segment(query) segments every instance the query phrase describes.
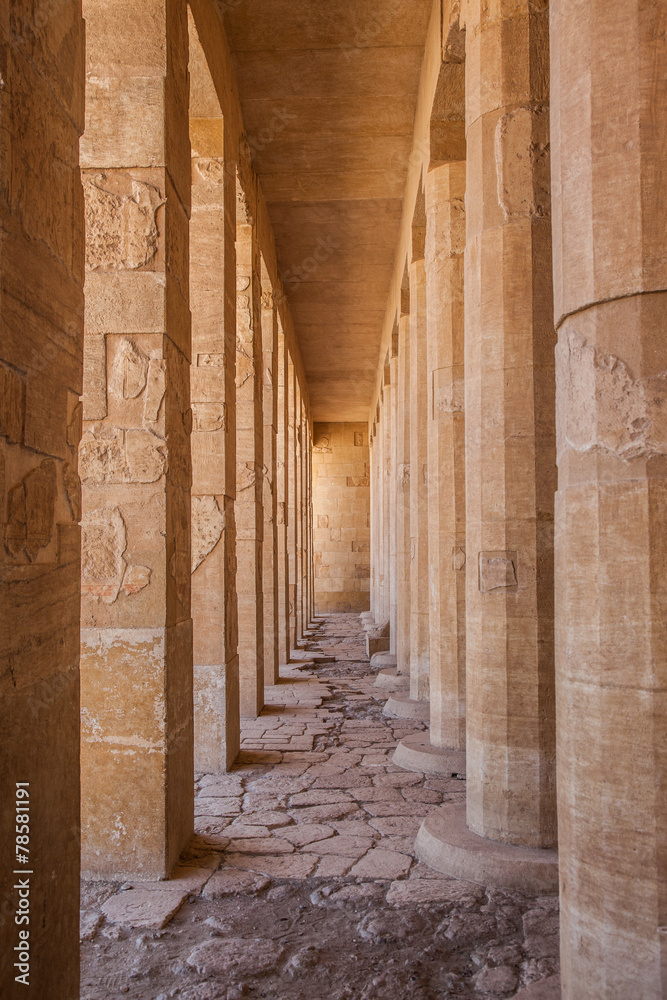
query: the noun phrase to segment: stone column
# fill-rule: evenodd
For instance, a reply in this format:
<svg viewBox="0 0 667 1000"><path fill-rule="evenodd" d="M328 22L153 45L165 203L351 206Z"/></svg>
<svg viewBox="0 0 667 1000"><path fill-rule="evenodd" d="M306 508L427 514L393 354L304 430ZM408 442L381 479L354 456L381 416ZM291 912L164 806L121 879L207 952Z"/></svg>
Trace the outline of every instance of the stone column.
<svg viewBox="0 0 667 1000"><path fill-rule="evenodd" d="M409 686L410 660L410 620L411 616L410 569L410 477L410 361L409 314L404 313L399 320L398 377L397 473L396 478L397 500L397 643L396 688L401 689Z"/></svg>
<svg viewBox="0 0 667 1000"><path fill-rule="evenodd" d="M392 388L391 395L389 429L389 475L387 484L389 495L389 590L390 647L389 655L392 659L387 665L395 668L396 663L398 616L398 579L397 568L398 550L397 527L398 523L397 514L398 424L399 420L398 397L398 328L392 335L389 366L390 372L389 377Z"/></svg>
<svg viewBox="0 0 667 1000"><path fill-rule="evenodd" d="M416 844L421 858L458 877L477 877L482 870L487 883L546 892L557 887L556 837L553 630L553 503L555 476L554 378L550 230L548 93L548 6L525 1L507 11L470 2L466 8L466 116L467 136L465 306L467 721L467 820L459 805L447 806L426 818Z"/></svg>
<svg viewBox="0 0 667 1000"><path fill-rule="evenodd" d="M376 424L374 420L369 426L369 476L370 498L370 616L367 620L369 628L375 622L378 614L377 605L378 551L378 545L377 540L379 535L377 499L378 488L377 475L377 450L378 444Z"/></svg>
<svg viewBox="0 0 667 1000"><path fill-rule="evenodd" d="M236 543L234 501L236 471L235 412L235 321L236 283L235 234L236 188L232 149L226 148L222 116L216 101L193 21L190 17L190 132L192 152L192 207L190 231L190 297L192 316L191 404L193 417L192 438L192 588L195 770L208 772L227 771L237 756L240 745L236 589Z"/></svg>
<svg viewBox="0 0 667 1000"><path fill-rule="evenodd" d="M262 333L260 263L255 225L250 214L245 194L237 182L236 268L237 274L236 369L236 471L237 585L239 641L239 676L241 717L252 718L258 716L264 705L264 664L262 554L262 544L264 525L263 490Z"/></svg>
<svg viewBox="0 0 667 1000"><path fill-rule="evenodd" d="M430 651L429 628L428 529L428 468L426 332L426 279L422 237L420 246L413 251L420 255L410 265L410 299L411 303L410 324L410 434L411 476L410 481L411 603L410 700L427 703L429 695L429 665Z"/></svg>
<svg viewBox="0 0 667 1000"><path fill-rule="evenodd" d="M410 292L409 350L410 364L409 390L410 426L410 474L409 483L410 505L410 693L398 693L389 699L384 709L385 714L426 721L429 717L429 670L430 648L429 623L428 534L427 377L426 368L426 283L424 253L424 228L413 227L413 260L409 268Z"/></svg>
<svg viewBox="0 0 667 1000"><path fill-rule="evenodd" d="M466 665L465 576L466 557L465 512L464 337L463 282L463 254L465 246L465 161L434 166L426 176L426 251L428 411L428 512L430 611L430 731L406 737L395 751L394 762L410 769L448 774L465 772L465 684Z"/></svg>
<svg viewBox="0 0 667 1000"><path fill-rule="evenodd" d="M0 878L0 991L3 997L75 997L79 988L79 702L80 490L76 469L81 423L83 328L83 206L77 149L84 122L84 28L79 2L65 0L50 7L5 3L0 5L0 521L1 694L0 757L0 841L4 847ZM19 903L17 879L30 882L31 926L14 923ZM25 964L16 948L24 931L28 929L31 961ZM28 814L30 844L16 839L28 835L19 830ZM29 979L16 982L26 971L29 964Z"/></svg>
<svg viewBox="0 0 667 1000"><path fill-rule="evenodd" d="M277 534L279 602L278 616L279 662L289 663L290 654L289 625L289 569L288 536L289 481L288 472L289 468L288 449L289 438L288 423L288 352L286 348L284 334L279 324L278 341L277 414Z"/></svg>
<svg viewBox="0 0 667 1000"><path fill-rule="evenodd" d="M665 752L667 501L667 284L664 167L667 103L664 6L632 2L603 8L559 0L553 5L551 29L554 290L557 346L558 484L556 528L556 627L559 853L560 857L562 989L566 1000L657 1000L667 995L667 866L665 862L667 759Z"/></svg>
<svg viewBox="0 0 667 1000"><path fill-rule="evenodd" d="M287 392L288 414L288 510L287 533L288 562L289 642L290 653L296 646L296 633L297 623L296 610L297 588L296 582L297 572L297 518L298 514L297 497L297 440L296 409L296 374L292 360L288 352L288 379Z"/></svg>
<svg viewBox="0 0 667 1000"><path fill-rule="evenodd" d="M263 566L262 571L264 599L263 617L264 637L264 684L277 684L279 677L278 599L279 595L278 577L277 482L277 432L278 410L277 380L278 372L278 324L272 289L264 268L262 274L262 336L263 358L263 443L264 453L263 476L263 509L264 513Z"/></svg>
<svg viewBox="0 0 667 1000"><path fill-rule="evenodd" d="M190 150L188 136L188 41L186 8L183 4L154 0L118 11L99 0L86 0L87 52L86 130L80 144L86 209L86 336L84 352L84 431L79 454L79 471L83 485L82 564L81 758L83 871L88 877L165 878L193 831L193 735L192 624L190 616L191 545L190 377L191 339L188 294L188 219L190 200Z"/></svg>
<svg viewBox="0 0 667 1000"><path fill-rule="evenodd" d="M465 467L463 257L465 246L465 161L439 165L429 171L426 178L426 250L427 318L429 512L429 576L431 593L430 622L431 705L430 736L434 747L465 749L466 609L465 595L466 575Z"/></svg>
<svg viewBox="0 0 667 1000"><path fill-rule="evenodd" d="M390 512L391 460L390 456L391 446L391 410L392 390L388 360L385 365L383 402L382 411L382 463L380 472L382 495L382 521L383 527L382 548L382 609L381 618L382 622L390 622L391 605L390 592L391 583L390 562Z"/></svg>

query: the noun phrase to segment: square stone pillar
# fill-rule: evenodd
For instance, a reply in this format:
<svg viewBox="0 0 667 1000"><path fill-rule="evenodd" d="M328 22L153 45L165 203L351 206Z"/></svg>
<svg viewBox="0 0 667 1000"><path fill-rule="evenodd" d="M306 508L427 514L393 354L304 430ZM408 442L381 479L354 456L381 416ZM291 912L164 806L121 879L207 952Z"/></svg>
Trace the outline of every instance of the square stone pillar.
<svg viewBox="0 0 667 1000"><path fill-rule="evenodd" d="M419 255L410 265L410 507L410 698L416 701L428 701L430 661L428 547L428 446L426 335L426 281L422 233L420 246L413 249Z"/></svg>
<svg viewBox="0 0 667 1000"><path fill-rule="evenodd" d="M561 974L564 1000L658 1000L667 996L667 794L667 723L667 262L665 254L665 152L667 109L664 5L630 2L606 6L561 0L551 6L554 313L558 332L557 365L558 490L556 508L556 629L559 853L561 880Z"/></svg>
<svg viewBox="0 0 667 1000"><path fill-rule="evenodd" d="M237 588L239 643L239 680L241 717L250 718L258 716L264 705L264 663L262 553L264 525L263 498L263 412L262 408L263 364L260 257L255 224L251 215L245 192L237 181L236 262L237 287L236 346L236 480Z"/></svg>
<svg viewBox="0 0 667 1000"><path fill-rule="evenodd" d="M277 385L277 545L279 606L278 613L279 662L286 663L290 660L289 620L289 566L288 543L289 473L288 445L289 441L288 422L288 352L286 348L284 332L279 324L278 339Z"/></svg>
<svg viewBox="0 0 667 1000"><path fill-rule="evenodd" d="M188 237L191 165L188 132L188 39L186 6L173 0L153 0L120 9L99 0L86 0L87 71L86 128L80 145L86 212L86 336L84 348L83 436L79 454L79 471L83 485L82 570L81 751L83 870L88 877L166 878L193 831L193 736L192 625L190 615L191 531L190 382L191 343L188 292Z"/></svg>
<svg viewBox="0 0 667 1000"><path fill-rule="evenodd" d="M264 598L263 617L264 639L264 684L277 684L279 677L279 636L278 625L279 603L278 570L278 535L277 516L278 510L277 481L278 365L278 320L272 288L264 266L262 272L262 312L261 317L263 362L262 366L263 388L263 501L264 521L262 581Z"/></svg>
<svg viewBox="0 0 667 1000"><path fill-rule="evenodd" d="M304 475L303 452L304 443L302 397L299 382L295 378L295 436L296 442L295 467L296 471L295 486L296 513L295 538L295 624L294 643L295 647L303 639L304 623L303 609L304 595L303 564L304 517Z"/></svg>
<svg viewBox="0 0 667 1000"><path fill-rule="evenodd" d="M63 0L58 5L0 3L0 616L1 620L0 828L3 862L0 872L0 993L9 1000L23 996L63 998L79 996L79 710L80 490L77 474L77 449L81 432L83 325L83 204L77 147L84 123L84 26L77 0ZM18 879L30 882L31 925L14 923L19 904ZM24 972L18 951L19 933L28 929L31 959L28 981L15 982ZM30 832L19 832L27 813ZM29 845L16 839L29 835Z"/></svg>
<svg viewBox="0 0 667 1000"><path fill-rule="evenodd" d="M398 404L396 500L397 516L397 628L396 650L398 674L410 675L410 662L411 579L410 574L411 555L410 536L410 481L411 477L410 450L410 319L408 314L402 314L399 321L398 366Z"/></svg>
<svg viewBox="0 0 667 1000"><path fill-rule="evenodd" d="M464 369L463 253L465 246L465 162L439 164L431 168L426 177L426 259L428 407L428 507L430 606L430 741L437 747L460 749L465 748L465 700L466 648L465 592L466 570Z"/></svg>
<svg viewBox="0 0 667 1000"><path fill-rule="evenodd" d="M309 433L305 404L303 397L301 395L301 412L300 429L301 451L301 545L300 550L301 594L301 623L302 635L307 629L310 618L309 607L309 585L308 560L310 529L309 509L310 505L310 493L308 477L309 452L310 448Z"/></svg>
<svg viewBox="0 0 667 1000"><path fill-rule="evenodd" d="M377 613L377 577L378 571L377 540L378 536L377 511L377 464L376 425L374 420L369 427L369 477L370 501L370 611L375 620Z"/></svg>
<svg viewBox="0 0 667 1000"><path fill-rule="evenodd" d="M190 132L192 151L192 207L190 231L190 297L192 316L191 402L193 417L192 440L192 614L193 622L195 771L220 772L232 766L240 747L236 590L236 542L234 502L236 472L235 389L236 344L235 339L236 274L235 241L236 188L234 154L228 139L226 149L223 120L193 22L190 17L190 75L191 79Z"/></svg>

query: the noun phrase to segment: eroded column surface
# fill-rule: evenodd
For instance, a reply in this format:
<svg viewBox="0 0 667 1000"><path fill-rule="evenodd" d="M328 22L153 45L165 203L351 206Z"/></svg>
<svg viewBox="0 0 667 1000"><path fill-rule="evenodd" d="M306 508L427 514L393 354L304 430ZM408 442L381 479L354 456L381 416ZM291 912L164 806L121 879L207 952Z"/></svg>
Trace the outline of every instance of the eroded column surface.
<svg viewBox="0 0 667 1000"><path fill-rule="evenodd" d="M277 411L277 549L279 598L278 619L279 662L288 663L290 656L289 623L289 560L287 542L287 529L289 500L288 457L288 355L283 331L279 326L278 339Z"/></svg>
<svg viewBox="0 0 667 1000"><path fill-rule="evenodd" d="M410 264L410 533L410 699L418 701L427 701L429 697L430 642L429 629L428 507L428 456L426 326L426 282L422 235L420 251L422 256Z"/></svg>
<svg viewBox="0 0 667 1000"><path fill-rule="evenodd" d="M83 435L78 458L83 490L82 549L82 868L88 876L164 878L174 864L193 830L193 728L191 578L190 317L188 298L188 223L191 167L188 134L188 45L186 8L179 3L154 0L122 11L99 0L86 0L87 69L86 128L81 147L86 214L86 337L84 351Z"/></svg>
<svg viewBox="0 0 667 1000"><path fill-rule="evenodd" d="M236 356L236 477L237 587L239 642L239 680L241 717L252 718L260 713L264 703L264 648L263 623L262 544L264 525L263 500L263 478L262 334L260 260L255 225L250 215L245 194L238 185L237 192L236 259L237 281Z"/></svg>
<svg viewBox="0 0 667 1000"><path fill-rule="evenodd" d="M192 316L191 404L192 408L192 591L195 769L207 773L228 770L238 753L240 745L236 597L236 544L234 506L236 468L235 425L235 313L236 291L235 235L236 190L235 171L230 165L232 150L225 151L223 121L191 19L190 36L192 183L192 206L190 232L190 297Z"/></svg>
<svg viewBox="0 0 667 1000"><path fill-rule="evenodd" d="M465 246L465 161L434 166L426 176L426 251L429 486L428 491L430 621L430 740L435 746L463 749L465 745L465 688L466 658L465 585L466 575L464 365L463 254Z"/></svg>
<svg viewBox="0 0 667 1000"><path fill-rule="evenodd" d="M78 996L79 820L79 719L80 489L77 474L77 448L81 432L83 324L83 210L77 144L84 125L84 28L79 2L65 0L45 13L45 6L3 3L0 7L0 369L0 526L0 614L2 618L0 689L2 720L0 727L0 835L4 861L0 875L0 993L9 1000L28 995L61 999ZM29 882L31 925L21 921L18 879ZM29 931L29 962L16 949Z"/></svg>
<svg viewBox="0 0 667 1000"><path fill-rule="evenodd" d="M410 315L401 315L399 322L398 371L397 482L396 520L397 524L397 673L406 675L410 674L410 621L411 617L410 566L411 557L410 534L410 482L411 476L410 453Z"/></svg>
<svg viewBox="0 0 667 1000"><path fill-rule="evenodd" d="M465 310L466 512L467 549L467 823L472 832L502 843L547 848L556 843L553 629L553 502L555 482L554 385L549 177L548 66L548 12L546 3L520 2L508 12L500 0L489 5L471 0L465 5L467 166L466 197Z"/></svg>
<svg viewBox="0 0 667 1000"><path fill-rule="evenodd" d="M278 403L277 385L278 369L278 319L272 291L268 277L263 269L262 282L262 312L261 316L263 360L262 374L263 380L263 505L264 521L262 578L264 598L263 618L264 640L264 684L276 684L279 677L279 635L278 631L279 595L278 581L277 478L277 437Z"/></svg>
<svg viewBox="0 0 667 1000"><path fill-rule="evenodd" d="M390 359L390 380L392 387L390 413L389 446L389 477L388 481L389 499L389 586L390 652L395 657L397 650L398 605L398 522L397 511L398 427L399 417L398 402L399 398L398 383L398 329L392 334L392 343Z"/></svg>
<svg viewBox="0 0 667 1000"><path fill-rule="evenodd" d="M664 175L667 93L664 43L665 7L634 2L608 7L559 0L551 10L554 292L557 347L558 484L556 531L556 626L559 852L561 880L562 996L568 1000L657 1000L667 995L667 866L665 854L667 759L665 752L667 666L665 617L667 546L667 283Z"/></svg>

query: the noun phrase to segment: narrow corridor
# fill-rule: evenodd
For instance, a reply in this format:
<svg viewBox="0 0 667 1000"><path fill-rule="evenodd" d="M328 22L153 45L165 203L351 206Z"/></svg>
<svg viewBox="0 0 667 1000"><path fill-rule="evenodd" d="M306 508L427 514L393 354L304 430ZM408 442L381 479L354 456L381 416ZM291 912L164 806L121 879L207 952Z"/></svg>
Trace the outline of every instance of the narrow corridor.
<svg viewBox="0 0 667 1000"><path fill-rule="evenodd" d="M235 1000L242 997L282 1000L442 1000L446 998L505 997L557 970L558 938L557 898L530 898L515 892L491 890L443 876L415 860L414 837L423 818L432 809L465 793L465 783L406 771L392 764L393 747L407 734L426 727L419 723L382 716L386 693L374 687L358 615L329 615L299 654L304 660L281 668L281 683L267 690L267 706L258 719L244 722L240 762L230 774L197 776L196 835L175 876L167 883L84 882L82 893L82 999L109 1000L124 996L145 1000Z"/></svg>

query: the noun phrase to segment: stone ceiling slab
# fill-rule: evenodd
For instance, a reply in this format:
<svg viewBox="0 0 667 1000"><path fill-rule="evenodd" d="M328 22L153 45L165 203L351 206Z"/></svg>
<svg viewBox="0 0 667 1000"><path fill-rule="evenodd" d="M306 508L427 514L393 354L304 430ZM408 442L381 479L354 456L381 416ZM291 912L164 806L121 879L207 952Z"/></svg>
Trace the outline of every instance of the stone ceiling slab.
<svg viewBox="0 0 667 1000"><path fill-rule="evenodd" d="M367 420L375 380L382 329L399 231L421 66L432 0L231 0L220 3L234 63L249 143L275 233L279 264L289 299L309 388L314 421Z"/></svg>

